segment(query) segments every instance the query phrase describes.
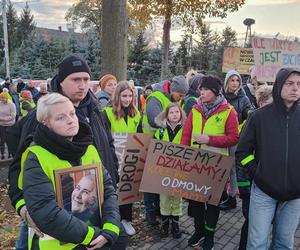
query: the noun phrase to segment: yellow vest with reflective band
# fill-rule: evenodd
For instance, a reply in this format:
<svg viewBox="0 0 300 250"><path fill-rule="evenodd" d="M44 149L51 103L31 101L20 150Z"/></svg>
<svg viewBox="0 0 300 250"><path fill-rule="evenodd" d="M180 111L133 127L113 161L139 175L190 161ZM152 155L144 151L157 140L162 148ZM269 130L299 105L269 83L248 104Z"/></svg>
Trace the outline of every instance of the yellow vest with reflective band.
<svg viewBox="0 0 300 250"><path fill-rule="evenodd" d="M156 137L154 138L161 140L170 142L169 135L167 129L168 128L159 128L161 129L157 129L154 136ZM180 144L182 135L182 128L180 128L180 129L177 133L172 142L172 143L179 144ZM163 135L162 139L159 138L161 138L160 134L163 133Z"/></svg>
<svg viewBox="0 0 300 250"><path fill-rule="evenodd" d="M194 143L195 142L196 142L192 135L194 135L207 134L205 135L221 136L225 135L225 130L226 122L230 113L233 108L234 107L230 106L225 110L218 113L214 114L206 120L205 124L204 125L203 131L201 131L202 129L202 115L199 111L194 108L192 108L193 119L192 120L192 127L193 125L192 131L191 146L196 146L199 145ZM204 144L200 146L204 149L205 149L220 153L224 155L229 155L229 149L227 148L217 148L209 146L205 144Z"/></svg>
<svg viewBox="0 0 300 250"><path fill-rule="evenodd" d="M157 128L154 128L150 126L146 112L147 112L147 102L152 98L156 98L160 103L162 107L162 111L165 111L168 106L171 102L170 98L163 93L159 91L155 91L152 93L147 97L146 104L143 117L143 132L147 134L154 134Z"/></svg>
<svg viewBox="0 0 300 250"><path fill-rule="evenodd" d="M22 155L21 162L21 172L19 176L18 185L20 189L22 189L23 179L24 164L29 152L31 152L35 154L44 172L48 177L51 182L55 192L55 184L54 171L60 169L67 168L71 168L72 166L68 161L59 159L58 157L40 146L35 145L28 148L26 150ZM62 244L57 240L47 235L46 234L44 238L39 238L39 250L69 250L73 249L78 245L71 243ZM93 145L89 145L87 149L85 154L81 157L82 165L100 164L98 165L101 166L101 160L98 153L96 149ZM84 240L81 244L88 245L92 238L94 234L94 230L92 227L88 227L88 232ZM29 227L28 242L29 249L31 249L32 241L34 235L33 230ZM103 185L103 180L102 167L99 168L99 173L102 185ZM104 188L101 189L104 190Z"/></svg>
<svg viewBox="0 0 300 250"><path fill-rule="evenodd" d="M242 123L238 125L238 131L240 135L241 131L247 120L246 118Z"/></svg>
<svg viewBox="0 0 300 250"><path fill-rule="evenodd" d="M28 113L28 111L23 109L22 106L22 102L20 99L20 112L23 117L25 117ZM37 106L36 105L32 99L31 101L27 101L31 106L33 109Z"/></svg>
<svg viewBox="0 0 300 250"><path fill-rule="evenodd" d="M136 133L137 131L137 129L141 119L141 116L138 110L137 109L137 114L133 117L127 116L127 123L126 123L124 118L117 120L115 115L112 111L112 107L107 107L104 109L110 122L111 126L111 131L112 133L116 132L121 133Z"/></svg>

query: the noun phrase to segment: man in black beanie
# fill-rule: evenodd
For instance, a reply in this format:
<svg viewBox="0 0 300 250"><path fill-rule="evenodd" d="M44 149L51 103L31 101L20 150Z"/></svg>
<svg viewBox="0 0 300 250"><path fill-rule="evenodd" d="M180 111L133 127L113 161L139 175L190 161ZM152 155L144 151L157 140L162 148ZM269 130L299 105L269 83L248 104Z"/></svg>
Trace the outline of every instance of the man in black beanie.
<svg viewBox="0 0 300 250"><path fill-rule="evenodd" d="M70 55L63 60L58 66L58 72L53 78L50 85L51 92L58 92L69 98L75 107L79 121L89 124L92 130L94 145L97 149L101 158L103 164L111 176L113 184L116 188L118 177L118 161L116 156L111 133L108 126L104 123L97 100L89 89L90 73L90 68L84 60L75 55ZM12 204L24 220L23 215L28 214L24 198L23 197L23 191L18 188L18 180L21 168L21 158L22 154L32 141L29 136L33 134L37 125L36 114L35 109L12 127L9 132L9 145L19 145L13 161L9 170L9 194ZM126 236L122 234L124 230L120 230L121 237L111 249L125 249L127 242ZM20 234L20 243L24 235Z"/></svg>

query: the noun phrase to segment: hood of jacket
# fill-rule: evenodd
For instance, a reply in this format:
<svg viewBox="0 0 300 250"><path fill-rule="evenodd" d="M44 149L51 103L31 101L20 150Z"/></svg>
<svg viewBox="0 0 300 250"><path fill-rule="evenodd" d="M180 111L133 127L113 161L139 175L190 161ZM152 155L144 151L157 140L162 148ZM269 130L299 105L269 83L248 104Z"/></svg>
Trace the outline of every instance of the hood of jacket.
<svg viewBox="0 0 300 250"><path fill-rule="evenodd" d="M169 96L170 95L170 91L169 89L171 82L168 80L164 80L158 83L154 84L153 89L153 91L158 91L163 92L167 95Z"/></svg>
<svg viewBox="0 0 300 250"><path fill-rule="evenodd" d="M240 81L240 83L239 90L242 86L242 79L240 74L235 70L232 70L228 71L225 77L224 84L224 88L225 90L228 83L229 78L235 75L238 76L238 77Z"/></svg>
<svg viewBox="0 0 300 250"><path fill-rule="evenodd" d="M109 100L113 99L112 98L112 96L110 94L103 90L100 91L96 93L96 96L99 100L101 98L105 98Z"/></svg>
<svg viewBox="0 0 300 250"><path fill-rule="evenodd" d="M285 111L286 113L286 107L281 96L281 91L284 83L289 76L293 73L299 73L300 75L300 69L292 68L283 68L281 69L280 69L276 76L275 82L273 86L272 97L273 95L273 100L276 106L278 106L280 109ZM292 109L291 110L299 103L299 100L295 102Z"/></svg>
<svg viewBox="0 0 300 250"><path fill-rule="evenodd" d="M166 115L167 117L166 111L164 111L160 113L155 119L155 123L156 123L158 127L165 128L167 127L167 120ZM179 124L184 124L184 123L186 119L186 115L184 111L182 111L182 116L180 122L179 120Z"/></svg>

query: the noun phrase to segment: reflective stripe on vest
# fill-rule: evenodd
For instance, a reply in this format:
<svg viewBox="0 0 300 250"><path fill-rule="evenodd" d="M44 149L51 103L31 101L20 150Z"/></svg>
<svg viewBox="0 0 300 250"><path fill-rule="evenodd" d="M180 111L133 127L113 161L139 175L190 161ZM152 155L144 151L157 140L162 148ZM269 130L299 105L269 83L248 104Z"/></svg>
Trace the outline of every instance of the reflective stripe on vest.
<svg viewBox="0 0 300 250"><path fill-rule="evenodd" d="M241 131L247 120L246 118L242 123L238 125L238 131L240 135Z"/></svg>
<svg viewBox="0 0 300 250"><path fill-rule="evenodd" d="M169 135L166 127L165 129L164 127L163 131L160 127L160 129L157 129L155 133L155 138L157 139L170 142ZM172 143L179 144L180 144L182 135L182 128L180 128L180 129L177 133L172 142ZM163 133L163 135L162 139L159 138L161 137L160 134Z"/></svg>
<svg viewBox="0 0 300 250"><path fill-rule="evenodd" d="M20 189L22 189L23 179L24 165L29 152L32 152L37 158L43 171L48 177L51 182L55 192L56 192L55 184L54 171L60 169L69 168L73 166L67 161L59 159L58 157L40 146L35 145L28 148L26 150L22 155L21 162L21 170L18 181L18 185ZM52 237L46 234L43 238L39 238L39 246L40 250L50 250L54 249L59 250L70 250L75 248L76 244L71 243L61 244L61 242ZM93 145L89 145L87 149L81 160L82 165L98 164L102 162L96 149ZM88 244L94 235L92 227L88 227L88 231L86 236L82 244ZM29 249L31 249L32 241L34 233L29 227L28 241ZM103 179L102 166L99 169L100 180L102 185L102 190L104 190L103 183Z"/></svg>
<svg viewBox="0 0 300 250"><path fill-rule="evenodd" d="M213 115L207 119L204 125L203 131L201 131L203 126L202 124L203 120L202 115L197 109L193 108L192 109L192 113L193 117L192 122L193 127L192 130L192 135L194 135L204 134L209 135L220 136L225 135L225 130L226 122L230 113L233 108L231 105L230 107L223 111L219 113L217 113ZM217 148L203 144L201 148L212 151L220 153L224 155L229 155L229 149L227 148ZM196 146L199 144L194 144L195 140L192 136L191 142L191 146Z"/></svg>
<svg viewBox="0 0 300 250"><path fill-rule="evenodd" d="M152 98L156 98L160 103L162 107L162 111L165 111L168 106L171 102L169 97L165 96L167 95L159 91L154 91L154 92L150 94L147 98L146 103ZM146 113L147 111L147 104L146 104L143 117L143 132L147 134L154 134L157 128L153 128L149 123L148 118Z"/></svg>
<svg viewBox="0 0 300 250"><path fill-rule="evenodd" d="M134 117L127 116L127 123L126 123L124 118L117 120L115 115L112 110L112 107L107 107L104 109L110 122L111 126L111 131L112 133L116 132L121 133L136 133L137 131L138 126L140 122L141 117L139 111L137 110L136 109L137 113Z"/></svg>

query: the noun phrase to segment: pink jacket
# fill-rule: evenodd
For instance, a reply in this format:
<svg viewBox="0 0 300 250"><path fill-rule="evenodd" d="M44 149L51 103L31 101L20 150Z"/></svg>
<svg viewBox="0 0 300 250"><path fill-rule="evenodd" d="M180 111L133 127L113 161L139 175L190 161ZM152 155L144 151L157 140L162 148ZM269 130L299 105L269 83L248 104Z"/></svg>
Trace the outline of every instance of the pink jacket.
<svg viewBox="0 0 300 250"><path fill-rule="evenodd" d="M5 103L0 102L0 126L12 126L15 122L16 113L16 109L15 104L11 102Z"/></svg>

